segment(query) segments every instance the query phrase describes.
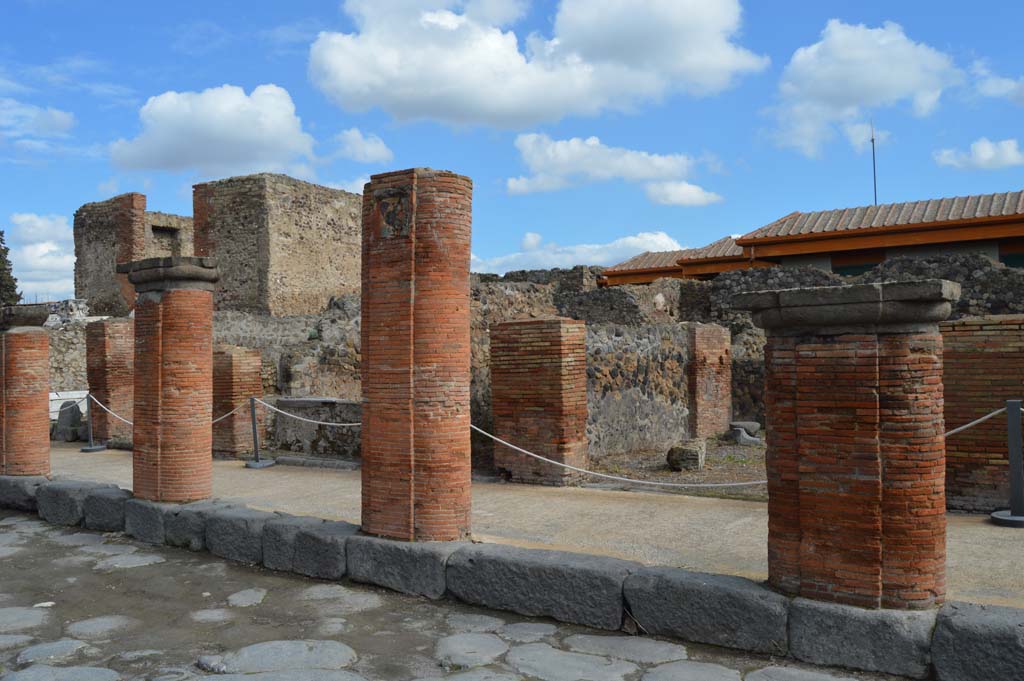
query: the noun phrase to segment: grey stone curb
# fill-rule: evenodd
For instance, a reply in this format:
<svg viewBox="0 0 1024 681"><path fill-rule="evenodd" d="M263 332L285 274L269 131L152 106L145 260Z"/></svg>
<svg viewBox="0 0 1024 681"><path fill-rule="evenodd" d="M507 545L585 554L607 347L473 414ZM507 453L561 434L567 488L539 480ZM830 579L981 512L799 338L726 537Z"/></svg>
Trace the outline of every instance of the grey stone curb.
<svg viewBox="0 0 1024 681"><path fill-rule="evenodd" d="M25 511L38 502L40 518L62 525L82 524L115 528L122 520L125 532L143 541L212 552L224 558L331 580L343 578L434 599L450 596L474 605L618 631L627 613L648 633L754 652L788 656L814 664L928 679L933 669L939 681L1019 681L1024 667L1024 609L951 602L938 611L871 610L784 596L745 578L691 572L678 568L651 567L613 558L502 545L434 542L410 543L360 535L357 525L260 511L216 500L177 505L127 498L129 493L112 485L28 477L0 476L0 508Z"/></svg>

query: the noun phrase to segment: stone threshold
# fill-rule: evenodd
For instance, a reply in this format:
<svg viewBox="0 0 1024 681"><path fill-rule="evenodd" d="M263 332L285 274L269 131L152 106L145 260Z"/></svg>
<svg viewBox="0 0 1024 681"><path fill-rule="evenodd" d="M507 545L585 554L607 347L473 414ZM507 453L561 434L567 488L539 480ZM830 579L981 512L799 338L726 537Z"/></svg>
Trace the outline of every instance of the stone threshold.
<svg viewBox="0 0 1024 681"><path fill-rule="evenodd" d="M239 504L212 500L181 504L157 503L133 498L130 492L110 484L31 477L0 476L0 508L36 513L46 522L107 532L123 532L140 541L208 552L223 558L325 580L346 579L432 599L453 598L468 604L614 631L627 628L654 635L791 658L818 665L925 678L996 681L1017 681L1024 666L1024 609L956 602L926 611L873 610L784 596L763 585L740 577L693 572L679 568L651 567L621 559L566 552L470 542L403 542L362 535L358 526L348 523L255 510Z"/></svg>

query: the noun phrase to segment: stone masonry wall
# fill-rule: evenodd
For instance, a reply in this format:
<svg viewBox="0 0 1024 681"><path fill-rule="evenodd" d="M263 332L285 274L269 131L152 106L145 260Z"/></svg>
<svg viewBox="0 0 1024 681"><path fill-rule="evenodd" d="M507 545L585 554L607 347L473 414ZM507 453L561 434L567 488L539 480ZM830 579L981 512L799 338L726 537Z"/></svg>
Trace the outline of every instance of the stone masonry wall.
<svg viewBox="0 0 1024 681"><path fill-rule="evenodd" d="M83 320L74 320L62 324L46 327L49 335L50 351L50 392L88 390L88 384L86 373L86 340L85 336L87 322Z"/></svg>

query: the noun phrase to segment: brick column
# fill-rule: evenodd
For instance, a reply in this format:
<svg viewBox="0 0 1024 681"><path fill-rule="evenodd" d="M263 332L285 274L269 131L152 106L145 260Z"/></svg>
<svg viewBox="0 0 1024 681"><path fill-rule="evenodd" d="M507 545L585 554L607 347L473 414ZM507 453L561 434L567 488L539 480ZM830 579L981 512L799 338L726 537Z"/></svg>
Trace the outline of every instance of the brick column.
<svg viewBox="0 0 1024 681"><path fill-rule="evenodd" d="M238 408L236 412L213 424L213 454L221 456L236 457L253 451L251 420L249 397L262 397L262 383L261 378L262 362L260 350L228 345L219 345L214 349L213 362L213 416L217 418ZM257 429L262 432L264 412L260 407L257 411Z"/></svg>
<svg viewBox="0 0 1024 681"><path fill-rule="evenodd" d="M370 534L405 540L458 540L470 533L470 314L469 278L472 180L449 172L415 169L374 176L363 193L362 278L362 389L364 405L362 421L362 528Z"/></svg>
<svg viewBox="0 0 1024 681"><path fill-rule="evenodd" d="M49 335L42 325L49 315L45 305L25 305L4 308L0 328L0 388L2 395L0 402L0 475L19 476L48 476L50 472L49 407Z"/></svg>
<svg viewBox="0 0 1024 681"><path fill-rule="evenodd" d="M218 276L213 258L175 257L146 259L121 266L136 287L135 322L133 490L136 497L154 501L181 502L208 498L212 490L212 334L213 288Z"/></svg>
<svg viewBox="0 0 1024 681"><path fill-rule="evenodd" d="M691 438L705 438L728 433L732 410L732 384L731 333L727 328L714 324L690 324L688 330L692 358L689 366L688 385L690 400L690 410Z"/></svg>
<svg viewBox="0 0 1024 681"><path fill-rule="evenodd" d="M87 378L90 392L101 402L116 413L132 421L134 402L134 321L130 319L105 319L89 323L86 327ZM115 439L131 442L133 427L110 415L104 410L93 405L92 411L94 439L103 442Z"/></svg>
<svg viewBox="0 0 1024 681"><path fill-rule="evenodd" d="M874 608L920 609L942 604L945 594L945 453L942 374L942 342L937 323L946 318L959 294L959 285L944 280L761 292L736 296L734 306L754 312L754 322L768 331L766 351L767 463L769 502L769 582L783 592L815 599Z"/></svg>
<svg viewBox="0 0 1024 681"><path fill-rule="evenodd" d="M585 322L563 318L550 318L506 322L492 325L490 330L492 411L495 436L553 460L584 468L588 466L587 416L586 329ZM515 481L556 485L570 484L581 479L581 474L539 461L498 443L494 445L494 466Z"/></svg>

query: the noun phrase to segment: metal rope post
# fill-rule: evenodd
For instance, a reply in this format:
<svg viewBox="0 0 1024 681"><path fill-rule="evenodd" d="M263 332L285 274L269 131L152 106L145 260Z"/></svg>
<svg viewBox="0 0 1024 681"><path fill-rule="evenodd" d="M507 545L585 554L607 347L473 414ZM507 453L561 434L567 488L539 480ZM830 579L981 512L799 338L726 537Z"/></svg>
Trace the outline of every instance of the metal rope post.
<svg viewBox="0 0 1024 681"><path fill-rule="evenodd" d="M93 422L93 418L91 406L91 401L88 397L85 399L86 407L86 412L88 439L89 443L88 446L82 447L79 451L89 453L103 451L107 449L106 445L102 444L96 444L94 441Z"/></svg>
<svg viewBox="0 0 1024 681"><path fill-rule="evenodd" d="M254 469L266 468L275 465L276 461L273 459L261 459L260 450L260 444L257 417L257 397L250 397L250 409L253 444L254 458L245 463L246 468L256 468Z"/></svg>
<svg viewBox="0 0 1024 681"><path fill-rule="evenodd" d="M1008 400L1007 405L1007 424L1010 490L1010 509L993 512L991 516L994 523L1004 526L1024 528L1024 442L1022 442L1021 400Z"/></svg>

